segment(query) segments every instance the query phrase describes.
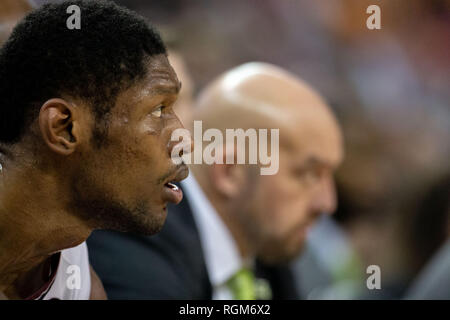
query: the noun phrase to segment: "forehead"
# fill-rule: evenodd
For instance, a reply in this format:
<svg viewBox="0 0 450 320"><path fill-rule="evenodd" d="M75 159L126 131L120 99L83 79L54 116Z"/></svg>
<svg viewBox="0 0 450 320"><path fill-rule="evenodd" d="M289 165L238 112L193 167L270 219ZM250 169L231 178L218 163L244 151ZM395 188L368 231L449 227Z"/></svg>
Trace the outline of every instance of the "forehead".
<svg viewBox="0 0 450 320"><path fill-rule="evenodd" d="M176 97L180 90L181 86L176 74L166 57L167 56L161 54L148 58L145 63L146 73L144 77L138 81L131 87L120 94L117 100L116 106L125 105L136 105L146 100L156 97L167 96Z"/></svg>
<svg viewBox="0 0 450 320"><path fill-rule="evenodd" d="M338 166L342 161L344 151L341 131L337 122L332 114L322 107L317 109L303 110L297 117L293 118L293 122L280 128L280 140L282 148L288 155L294 163L300 164L312 161L334 168Z"/></svg>
<svg viewBox="0 0 450 320"><path fill-rule="evenodd" d="M153 56L147 58L145 64L147 68L147 72L148 72L147 76L160 76L169 78L172 80L178 80L176 74L169 61L166 55L162 54L157 55Z"/></svg>
<svg viewBox="0 0 450 320"><path fill-rule="evenodd" d="M178 79L177 75L172 67L169 62L166 56L161 54L148 58L145 64L146 68L146 75L138 84L142 89L153 90L160 90L168 89L165 91L171 91L168 93L172 93L171 90L175 89L175 94L179 92L181 85Z"/></svg>

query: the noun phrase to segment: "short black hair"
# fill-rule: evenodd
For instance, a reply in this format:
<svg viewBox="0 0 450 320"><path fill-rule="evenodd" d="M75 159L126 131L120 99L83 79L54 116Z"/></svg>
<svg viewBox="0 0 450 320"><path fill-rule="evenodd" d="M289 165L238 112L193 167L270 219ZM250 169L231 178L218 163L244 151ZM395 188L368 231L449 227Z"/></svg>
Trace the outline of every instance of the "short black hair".
<svg viewBox="0 0 450 320"><path fill-rule="evenodd" d="M42 104L49 99L67 95L71 97L85 99L90 105L97 120L104 119L115 103L118 94L133 85L138 79L142 79L146 73L146 59L157 54L167 55L166 49L158 32L149 25L146 20L133 12L108 1L75 0L45 5L26 16L14 29L11 35L0 51L0 142L11 144L20 140L26 128L36 117ZM81 29L69 29L66 22L71 15L66 9L71 5L78 5L81 13Z"/></svg>

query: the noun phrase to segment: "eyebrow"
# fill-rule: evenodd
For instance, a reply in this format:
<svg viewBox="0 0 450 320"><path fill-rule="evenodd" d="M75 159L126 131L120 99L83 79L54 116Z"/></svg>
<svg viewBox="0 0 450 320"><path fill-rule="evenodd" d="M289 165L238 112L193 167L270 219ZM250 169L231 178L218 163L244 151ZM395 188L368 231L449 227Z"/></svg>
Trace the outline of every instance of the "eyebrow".
<svg viewBox="0 0 450 320"><path fill-rule="evenodd" d="M324 162L320 160L316 157L315 156L311 156L307 158L307 159L303 164L303 166L308 167L306 166L321 165L325 164Z"/></svg>
<svg viewBox="0 0 450 320"><path fill-rule="evenodd" d="M180 92L181 88L181 84L179 81L178 85L157 85L152 88L151 91L155 93L162 94L177 94Z"/></svg>
<svg viewBox="0 0 450 320"><path fill-rule="evenodd" d="M334 170L338 168L336 167L339 167L340 163L334 164L336 163L329 162L325 160L319 158L315 156L311 156L307 158L307 160L303 163L302 167L307 168L305 167L320 166L325 166L330 168Z"/></svg>
<svg viewBox="0 0 450 320"><path fill-rule="evenodd" d="M300 167L305 168L317 166L324 166L332 168L336 167L334 165L326 161L324 161L320 159L315 156L309 156L300 166Z"/></svg>
<svg viewBox="0 0 450 320"><path fill-rule="evenodd" d="M163 94L172 95L178 95L181 89L181 82L179 81L176 82L172 81L166 77L165 80L163 77L164 83L149 83L147 89L146 87L146 92L145 96L140 96L136 102L136 103L140 103L143 100L149 95L151 96L156 95L165 95Z"/></svg>

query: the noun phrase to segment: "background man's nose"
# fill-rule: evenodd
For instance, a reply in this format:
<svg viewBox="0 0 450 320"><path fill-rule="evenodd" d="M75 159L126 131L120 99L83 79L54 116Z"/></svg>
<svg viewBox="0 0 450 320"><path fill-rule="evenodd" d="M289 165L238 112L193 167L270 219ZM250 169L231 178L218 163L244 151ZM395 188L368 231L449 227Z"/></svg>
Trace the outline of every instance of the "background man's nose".
<svg viewBox="0 0 450 320"><path fill-rule="evenodd" d="M332 215L336 209L337 205L336 193L334 181L333 176L328 177L324 177L321 181L320 187L318 189L315 196L315 209L321 212Z"/></svg>

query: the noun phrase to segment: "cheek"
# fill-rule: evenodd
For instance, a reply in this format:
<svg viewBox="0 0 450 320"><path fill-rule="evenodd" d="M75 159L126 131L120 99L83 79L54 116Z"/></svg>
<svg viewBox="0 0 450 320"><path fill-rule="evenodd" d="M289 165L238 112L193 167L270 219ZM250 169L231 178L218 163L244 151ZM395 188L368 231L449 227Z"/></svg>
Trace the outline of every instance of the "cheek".
<svg viewBox="0 0 450 320"><path fill-rule="evenodd" d="M157 188L157 181L167 170L163 165L159 155L161 154L156 145L157 141L154 137L142 136L139 140L135 135L134 137L123 135L120 140L115 140L111 147L97 152L95 164L91 165L92 171L97 175L97 179L101 181L105 188L116 194L122 199L139 199L147 196Z"/></svg>
<svg viewBox="0 0 450 320"><path fill-rule="evenodd" d="M274 233L282 237L293 229L297 228L304 221L307 214L308 193L299 183L291 178L280 175L271 177L262 183L261 187L263 190L260 197L260 210L264 211L265 220Z"/></svg>
<svg viewBox="0 0 450 320"><path fill-rule="evenodd" d="M161 134L162 128L161 123L153 120L150 115L148 115L140 123L138 130L138 134L141 135L160 136Z"/></svg>
<svg viewBox="0 0 450 320"><path fill-rule="evenodd" d="M116 150L108 150L99 157L100 163L93 169L97 176L97 178L104 186L106 188L117 194L121 199L134 199L137 191L149 186L143 182L148 178L148 174L146 174L143 165L143 161L138 157L137 153L130 149L126 149Z"/></svg>
<svg viewBox="0 0 450 320"><path fill-rule="evenodd" d="M157 166L157 168L162 166L169 169L173 164L170 158L169 146L171 143L171 135L175 127L176 122L170 119L166 119L158 122L147 120L142 122L138 129L137 136L137 146L144 156L151 158L153 165Z"/></svg>

